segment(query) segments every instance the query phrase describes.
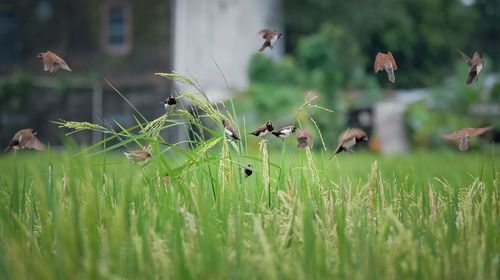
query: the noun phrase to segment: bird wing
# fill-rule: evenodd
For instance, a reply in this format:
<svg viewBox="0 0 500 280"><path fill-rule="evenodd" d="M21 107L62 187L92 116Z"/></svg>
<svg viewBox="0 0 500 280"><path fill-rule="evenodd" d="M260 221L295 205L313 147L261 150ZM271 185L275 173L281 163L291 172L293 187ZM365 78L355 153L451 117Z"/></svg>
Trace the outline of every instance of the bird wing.
<svg viewBox="0 0 500 280"><path fill-rule="evenodd" d="M33 149L35 150L42 151L45 149L45 145L39 141L39 139L35 136L33 136L29 138L23 146L23 148Z"/></svg>
<svg viewBox="0 0 500 280"><path fill-rule="evenodd" d="M346 141L350 140L355 137L356 138L361 138L365 136L366 136L366 132L361 129L357 128L350 128L340 135L338 139L338 144L342 144Z"/></svg>
<svg viewBox="0 0 500 280"><path fill-rule="evenodd" d="M467 128L467 135L470 137L472 137L480 135L493 129L493 126L486 126L488 127L476 128Z"/></svg>
<svg viewBox="0 0 500 280"><path fill-rule="evenodd" d="M296 134L297 140L297 147L300 148L305 148L312 145L312 138L309 132L305 129L299 129L301 130L297 130Z"/></svg>
<svg viewBox="0 0 500 280"><path fill-rule="evenodd" d="M472 61L470 57L469 57L461 51L459 50L457 50L462 57L467 63L470 67L472 63Z"/></svg>
<svg viewBox="0 0 500 280"><path fill-rule="evenodd" d="M465 135L464 130L459 130L449 134L443 134L442 137L444 139L450 141L458 140L461 137Z"/></svg>
<svg viewBox="0 0 500 280"><path fill-rule="evenodd" d="M474 51L473 57L470 63L471 66L479 64L481 61L482 63L482 58L481 54L477 51L475 53Z"/></svg>
<svg viewBox="0 0 500 280"><path fill-rule="evenodd" d="M251 133L257 135L267 130L267 123L264 123L264 124L260 126L253 132Z"/></svg>
<svg viewBox="0 0 500 280"><path fill-rule="evenodd" d="M42 60L44 64L44 71L51 71L52 73L52 70L51 70L56 62L54 56L54 55L56 55L49 51L46 51L48 52L42 54Z"/></svg>
<svg viewBox="0 0 500 280"><path fill-rule="evenodd" d="M259 37L260 36L262 36L263 39L267 40L271 40L273 36L273 32L271 30L267 29L263 29L258 32Z"/></svg>
<svg viewBox="0 0 500 280"><path fill-rule="evenodd" d="M378 52L375 58L374 67L374 72L377 73L379 71L384 69L384 63L385 57L384 59L384 54Z"/></svg>
<svg viewBox="0 0 500 280"><path fill-rule="evenodd" d="M57 54L52 53L54 57L55 63L59 65L61 69L68 71L72 71L70 67L68 65L63 59L56 55Z"/></svg>
<svg viewBox="0 0 500 280"><path fill-rule="evenodd" d="M223 127L231 133L231 137L233 137L235 139L239 139L239 137L235 130L234 129L231 125L232 124L226 123L225 127Z"/></svg>
<svg viewBox="0 0 500 280"><path fill-rule="evenodd" d="M398 70L397 65L393 56L391 52L389 51L387 56L386 57L390 62L393 68L393 70L397 70L397 68Z"/></svg>

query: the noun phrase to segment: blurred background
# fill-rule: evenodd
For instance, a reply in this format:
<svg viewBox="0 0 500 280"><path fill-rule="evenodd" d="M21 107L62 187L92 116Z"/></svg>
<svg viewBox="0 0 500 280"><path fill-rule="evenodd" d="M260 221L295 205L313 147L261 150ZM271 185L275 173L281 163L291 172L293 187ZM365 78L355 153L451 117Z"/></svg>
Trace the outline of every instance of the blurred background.
<svg viewBox="0 0 500 280"><path fill-rule="evenodd" d="M335 111L331 113L319 111L314 116L330 149L335 147L338 135L348 127L361 127L371 135L368 146L371 150L386 153L404 153L413 149L450 147L439 136L462 128L495 125L496 130L477 140L476 149L492 150L488 143L500 141L500 0L361 0L345 1L323 0L158 0L138 1L116 0L3 0L0 4L0 142L5 147L16 130L28 127L36 128L42 141L55 146L64 143L64 132L49 121L66 120L112 123L116 121L126 127L135 124L132 108L105 82L110 83L124 95L151 121L165 112L161 103L170 93L179 92L183 87L153 75L157 72L176 72L196 77L214 103L233 100L239 124L252 128L270 119L279 127L295 122L295 109L302 104L308 91L315 95L319 104ZM392 52L398 65L395 84L390 83L385 73L373 74L373 61L377 52ZM474 51L480 51L485 59L485 67L473 85L466 86L468 67L456 50L461 50L471 56ZM35 55L46 50L54 51L69 64L73 72L60 71L50 74L43 71L43 64ZM256 33L263 28L283 31L283 37L275 43L275 49L257 53L263 41ZM79 144L88 145L101 139L99 134L79 133L74 138ZM165 136L170 141L177 141L186 137L180 129ZM307 126L311 125L305 117L299 115Z"/></svg>

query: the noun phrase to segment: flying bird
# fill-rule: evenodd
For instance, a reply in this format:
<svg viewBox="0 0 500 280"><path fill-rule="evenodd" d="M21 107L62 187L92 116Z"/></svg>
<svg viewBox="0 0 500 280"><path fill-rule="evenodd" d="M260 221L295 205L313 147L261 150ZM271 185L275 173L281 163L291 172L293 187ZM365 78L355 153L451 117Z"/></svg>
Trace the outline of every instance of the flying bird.
<svg viewBox="0 0 500 280"><path fill-rule="evenodd" d="M446 134L442 135L442 138L449 141L455 141L459 140L458 143L458 147L460 151L466 151L469 147L469 141L470 137L472 137L480 135L489 131L494 128L492 127L494 126L486 126L488 127L476 128L465 128L454 132L450 134Z"/></svg>
<svg viewBox="0 0 500 280"><path fill-rule="evenodd" d="M231 125L230 122L224 119L223 118L222 123L224 127L224 131L227 137L231 140L240 140L240 139L237 133Z"/></svg>
<svg viewBox="0 0 500 280"><path fill-rule="evenodd" d="M8 152L13 149L18 150L32 149L34 150L43 151L45 148L44 144L42 144L36 136L38 134L34 129L29 128L23 129L18 131L14 136L9 144L4 150L4 152Z"/></svg>
<svg viewBox="0 0 500 280"><path fill-rule="evenodd" d="M484 61L481 55L478 51L474 52L472 59L465 54L459 50L458 51L462 57L467 63L469 67L469 73L466 82L467 85L471 84L474 79L477 79L477 75L479 74L482 69L484 65Z"/></svg>
<svg viewBox="0 0 500 280"><path fill-rule="evenodd" d="M144 150L135 150L137 151L124 152L124 154L127 158L128 159L134 162L139 162L146 161L149 157L150 159L151 155L148 151Z"/></svg>
<svg viewBox="0 0 500 280"><path fill-rule="evenodd" d="M395 61L393 56L391 52L389 52L386 54L379 52L378 52L375 59L374 66L374 72L376 73L382 70L384 70L387 72L389 81L393 83L395 82L395 78L394 71L398 69Z"/></svg>
<svg viewBox="0 0 500 280"><path fill-rule="evenodd" d="M267 121L267 122L259 127L253 132L249 133L251 134L258 137L262 137L266 135L274 130L274 128L271 121Z"/></svg>
<svg viewBox="0 0 500 280"><path fill-rule="evenodd" d="M177 103L175 96L171 95L170 95L162 102L166 111L169 112L173 111L174 110Z"/></svg>
<svg viewBox="0 0 500 280"><path fill-rule="evenodd" d="M272 31L269 29L264 29L258 32L258 34L259 36L263 36L262 37L265 41L259 50L260 52L264 50L264 49L268 47L271 49L273 49L273 45L272 44L276 41L281 38L282 34L282 33L276 31Z"/></svg>
<svg viewBox="0 0 500 280"><path fill-rule="evenodd" d="M304 149L307 147L311 147L312 145L312 138L310 132L309 133L308 129L298 129L296 130L297 146L299 148Z"/></svg>
<svg viewBox="0 0 500 280"><path fill-rule="evenodd" d="M352 148L358 143L362 141L368 141L368 138L365 131L362 130L357 128L350 128L345 132L340 135L338 139L338 146L335 153L336 154L340 153L344 151L352 151Z"/></svg>
<svg viewBox="0 0 500 280"><path fill-rule="evenodd" d="M43 52L38 54L37 57L38 58L42 59L44 66L44 71L48 71L51 73L55 72L56 70L61 69L72 72L72 70L64 60L54 53L50 51L46 51L48 52Z"/></svg>
<svg viewBox="0 0 500 280"><path fill-rule="evenodd" d="M291 135L296 131L296 128L293 126L286 126L276 131L273 131L272 134L279 138L283 139L287 138Z"/></svg>

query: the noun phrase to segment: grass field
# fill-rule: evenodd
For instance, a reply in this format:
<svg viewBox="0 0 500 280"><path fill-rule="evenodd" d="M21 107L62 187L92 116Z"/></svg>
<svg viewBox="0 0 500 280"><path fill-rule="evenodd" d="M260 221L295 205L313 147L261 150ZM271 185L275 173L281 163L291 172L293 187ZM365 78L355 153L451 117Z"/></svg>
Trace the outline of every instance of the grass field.
<svg viewBox="0 0 500 280"><path fill-rule="evenodd" d="M90 123L62 122L57 124L73 131L92 130L103 132L107 139L85 150L68 146L64 150L39 153L11 153L0 158L0 279L259 279L335 279L496 279L500 278L499 155L493 152L423 151L407 155L388 157L360 152L340 155L329 160L330 152L313 152L310 148L296 149L294 138L282 143L276 137L260 143L255 139L243 138L240 144L230 143L220 132L221 117L235 120L226 114L206 101L184 92L181 99L189 99L204 113L197 116L181 109L174 113L184 116L185 122L172 121L168 113L152 121L139 121L135 127L116 130ZM164 128L181 125L196 138L185 146L165 143L159 135ZM145 164L133 164L115 151L134 146L148 149L153 155ZM316 124L308 112L323 109L306 101L296 114L299 127L307 121L310 128ZM191 81L175 74L164 74L169 78L192 85L203 96L203 90ZM242 175L241 167L253 164L254 174L247 178ZM201 121L204 117L219 126L216 130L204 126ZM244 123L238 129L243 137L248 134ZM213 136L206 139L199 135L208 133ZM320 136L315 145L323 146Z"/></svg>
<svg viewBox="0 0 500 280"><path fill-rule="evenodd" d="M277 180L280 170L274 166L272 156L269 173L270 199L261 165L255 164L255 173L245 180L239 176L239 166L232 164L229 172L219 167L220 162L213 162L204 167L214 174L212 178L199 169L178 179L171 178L167 181L149 165L143 167L128 162L120 155L81 156L73 157L73 153L11 154L0 161L0 277L21 279L88 278L313 278L384 279L418 278L425 279L498 279L500 257L498 175L494 162L500 160L489 155L441 152L388 157L360 153L340 156L329 161L318 154L312 154L314 161L310 165L306 150L286 155L283 180ZM225 184L221 181L218 172L228 172Z"/></svg>

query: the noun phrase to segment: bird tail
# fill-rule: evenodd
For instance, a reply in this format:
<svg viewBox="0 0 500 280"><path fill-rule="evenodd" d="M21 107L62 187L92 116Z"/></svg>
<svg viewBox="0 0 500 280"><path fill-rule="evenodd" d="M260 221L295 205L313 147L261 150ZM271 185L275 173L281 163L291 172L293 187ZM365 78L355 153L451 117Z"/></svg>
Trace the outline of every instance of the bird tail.
<svg viewBox="0 0 500 280"><path fill-rule="evenodd" d="M263 44L259 50L259 52L262 52L266 47L270 47L272 45L267 41L263 43Z"/></svg>
<svg viewBox="0 0 500 280"><path fill-rule="evenodd" d="M468 77L466 81L467 86L468 85L471 84L476 76L476 73L475 72L471 72Z"/></svg>
<svg viewBox="0 0 500 280"><path fill-rule="evenodd" d="M335 152L335 154L337 154L345 150L344 149L342 146L342 145L339 145Z"/></svg>
<svg viewBox="0 0 500 280"><path fill-rule="evenodd" d="M5 153L9 152L12 148L13 147L17 144L18 146L18 142L14 140L10 142L8 146L4 149L4 153Z"/></svg>
<svg viewBox="0 0 500 280"><path fill-rule="evenodd" d="M393 84L395 81L394 69L392 67L388 67L385 69L388 75L389 82L390 80Z"/></svg>

